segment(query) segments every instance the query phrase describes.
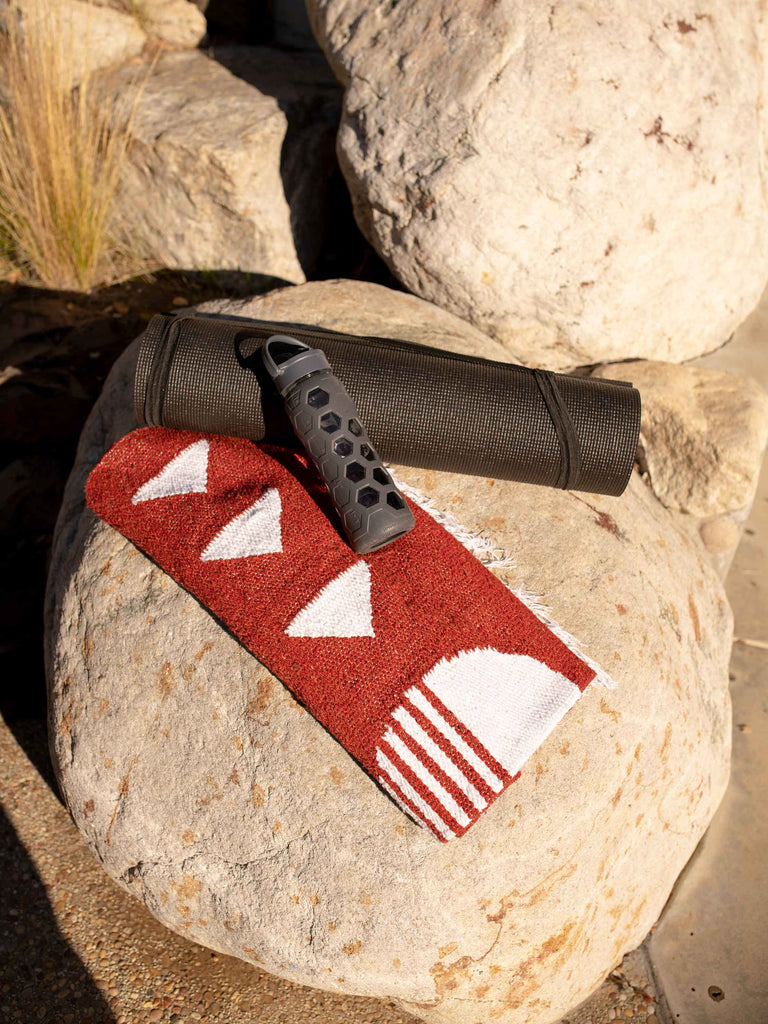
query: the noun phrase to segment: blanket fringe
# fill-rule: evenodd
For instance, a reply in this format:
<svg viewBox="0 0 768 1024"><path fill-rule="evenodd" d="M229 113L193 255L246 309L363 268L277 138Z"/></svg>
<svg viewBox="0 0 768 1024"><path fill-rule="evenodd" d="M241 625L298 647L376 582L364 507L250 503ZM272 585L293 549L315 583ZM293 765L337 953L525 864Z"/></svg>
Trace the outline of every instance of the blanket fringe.
<svg viewBox="0 0 768 1024"><path fill-rule="evenodd" d="M617 689L617 682L595 661L584 651L582 644L554 619L548 606L534 593L525 588L513 585L505 578L505 574L515 571L515 564L511 555L504 549L494 547L490 539L465 527L451 513L437 507L432 499L410 485L396 479L396 483L401 492L413 501L443 527L486 567L497 575L508 589L523 603L571 650L596 673L591 685L608 689Z"/></svg>

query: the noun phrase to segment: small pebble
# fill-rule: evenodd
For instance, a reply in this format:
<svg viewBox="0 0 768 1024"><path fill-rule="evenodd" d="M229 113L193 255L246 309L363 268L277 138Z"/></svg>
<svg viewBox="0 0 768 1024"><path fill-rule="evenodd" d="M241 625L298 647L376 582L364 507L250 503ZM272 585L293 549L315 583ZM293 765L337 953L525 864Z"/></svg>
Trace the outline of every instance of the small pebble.
<svg viewBox="0 0 768 1024"><path fill-rule="evenodd" d="M177 296L172 299L172 305L175 306L180 307L188 305L188 301L185 297Z"/></svg>

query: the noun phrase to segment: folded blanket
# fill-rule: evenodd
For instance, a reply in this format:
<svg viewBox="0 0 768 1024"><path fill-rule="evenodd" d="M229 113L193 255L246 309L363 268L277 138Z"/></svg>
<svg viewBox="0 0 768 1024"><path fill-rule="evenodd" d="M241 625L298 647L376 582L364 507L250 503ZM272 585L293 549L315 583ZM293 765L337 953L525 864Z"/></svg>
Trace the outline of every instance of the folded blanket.
<svg viewBox="0 0 768 1024"><path fill-rule="evenodd" d="M148 427L119 440L91 473L85 490L90 508L135 544L216 615L261 662L280 679L408 815L445 842L464 833L517 776L521 768L594 678L596 671L422 508L412 502L416 528L393 544L367 556L357 556L344 541L321 480L298 452L228 437Z"/></svg>

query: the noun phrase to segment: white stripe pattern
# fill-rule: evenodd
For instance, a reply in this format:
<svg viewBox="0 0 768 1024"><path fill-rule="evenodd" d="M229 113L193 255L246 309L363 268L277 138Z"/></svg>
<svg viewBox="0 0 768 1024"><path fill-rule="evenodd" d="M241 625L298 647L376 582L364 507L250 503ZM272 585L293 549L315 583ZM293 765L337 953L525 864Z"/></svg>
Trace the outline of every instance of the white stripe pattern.
<svg viewBox="0 0 768 1024"><path fill-rule="evenodd" d="M455 838L455 834L426 801L422 798L381 750L377 748L376 755L377 763L393 783L398 787L405 797L413 803L434 826L437 831L446 839Z"/></svg>
<svg viewBox="0 0 768 1024"><path fill-rule="evenodd" d="M456 801L415 754L392 729L388 728L383 737L383 741L387 743L409 767L423 784L439 801L442 805L460 826L468 826L471 819Z"/></svg>
<svg viewBox="0 0 768 1024"><path fill-rule="evenodd" d="M395 719L409 736L424 749L426 753L456 784L478 810L482 811L487 805L487 801L471 783L463 772L425 731L404 707L399 707L392 713Z"/></svg>
<svg viewBox="0 0 768 1024"><path fill-rule="evenodd" d="M379 783L403 811L417 824L421 827L425 827L426 823L414 810L405 803L390 784L386 780L383 775L378 775L377 779Z"/></svg>
<svg viewBox="0 0 768 1024"><path fill-rule="evenodd" d="M499 779L466 742L433 706L419 689L412 687L403 695L427 717L435 728L442 733L484 780L495 793L500 793L504 787L503 782Z"/></svg>

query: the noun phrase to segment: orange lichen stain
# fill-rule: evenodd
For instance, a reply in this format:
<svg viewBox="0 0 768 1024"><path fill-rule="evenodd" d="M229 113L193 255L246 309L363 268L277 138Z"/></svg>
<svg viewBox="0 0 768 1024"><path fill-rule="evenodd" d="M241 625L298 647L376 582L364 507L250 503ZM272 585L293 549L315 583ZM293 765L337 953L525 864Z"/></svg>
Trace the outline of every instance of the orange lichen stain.
<svg viewBox="0 0 768 1024"><path fill-rule="evenodd" d="M335 932L338 927L338 922L334 921L329 921L327 925L329 932Z"/></svg>
<svg viewBox="0 0 768 1024"><path fill-rule="evenodd" d="M195 832L190 829L186 829L182 834L182 839L185 843L190 844L194 843L197 837Z"/></svg>
<svg viewBox="0 0 768 1024"><path fill-rule="evenodd" d="M177 910L179 914L183 917L188 918L191 913L190 909L188 905L177 904Z"/></svg>
<svg viewBox="0 0 768 1024"><path fill-rule="evenodd" d="M227 781L232 783L240 787L240 781L238 771L235 767L229 776Z"/></svg>
<svg viewBox="0 0 768 1024"><path fill-rule="evenodd" d="M692 595L689 592L688 599L689 614L693 625L695 638L696 642L701 642L702 637L699 617L697 609Z"/></svg>
<svg viewBox="0 0 768 1024"><path fill-rule="evenodd" d="M208 923L207 919L199 918L198 919L198 923L203 926L206 926Z"/></svg>
<svg viewBox="0 0 768 1024"><path fill-rule="evenodd" d="M497 516L482 519L480 522L480 526L485 529L491 531L502 530L505 526L506 521L503 517Z"/></svg>
<svg viewBox="0 0 768 1024"><path fill-rule="evenodd" d="M173 666L169 661L165 661L161 668L158 677L158 688L162 699L168 698L173 690Z"/></svg>
<svg viewBox="0 0 768 1024"><path fill-rule="evenodd" d="M541 763L542 762L537 762L535 767L536 775L540 776L547 773L550 770Z"/></svg>
<svg viewBox="0 0 768 1024"><path fill-rule="evenodd" d="M617 741L615 744L615 751L617 755L621 755L623 752L623 750L621 746Z"/></svg>
<svg viewBox="0 0 768 1024"><path fill-rule="evenodd" d="M610 716L614 722L618 722L621 716L621 712L615 710L610 707L605 699L606 698L601 698L599 708L602 713Z"/></svg>
<svg viewBox="0 0 768 1024"><path fill-rule="evenodd" d="M485 997L490 990L491 986L488 982L475 988L471 993L474 996L481 999Z"/></svg>
<svg viewBox="0 0 768 1024"><path fill-rule="evenodd" d="M587 756L585 756L582 762L581 769L580 769L582 772L587 770L589 766L589 761Z"/></svg>
<svg viewBox="0 0 768 1024"><path fill-rule="evenodd" d="M639 756L642 744L638 743L636 747L633 755L633 759L637 761L639 761Z"/></svg>
<svg viewBox="0 0 768 1024"><path fill-rule="evenodd" d="M331 779L334 784L338 785L342 783L344 779L344 774L342 770L335 766L331 766L329 773Z"/></svg>
<svg viewBox="0 0 768 1024"><path fill-rule="evenodd" d="M499 899L499 909L495 914L486 914L486 920L490 923L501 924L509 910L522 904L530 907L547 898L556 884L564 882L568 878L576 871L577 865L573 859L564 863L542 879L528 891L520 893L517 889Z"/></svg>
<svg viewBox="0 0 768 1024"><path fill-rule="evenodd" d="M83 809L83 813L86 818L88 818L95 808L94 800L90 799L84 803Z"/></svg>
<svg viewBox="0 0 768 1024"><path fill-rule="evenodd" d="M108 575L111 565L111 559L107 559L100 568L100 574L104 575Z"/></svg>
<svg viewBox="0 0 768 1024"><path fill-rule="evenodd" d="M438 948L439 957L442 959L447 956L454 952L458 947L458 942L454 941L444 946Z"/></svg>
<svg viewBox="0 0 768 1024"><path fill-rule="evenodd" d="M297 904L300 902L300 894L292 894L290 898L292 903Z"/></svg>
<svg viewBox="0 0 768 1024"><path fill-rule="evenodd" d="M343 952L348 955L354 955L360 952L362 943L361 944L361 940L355 940L348 943L343 946Z"/></svg>
<svg viewBox="0 0 768 1024"><path fill-rule="evenodd" d="M487 898L482 898L477 901L479 909L484 910L488 909L491 905L492 901Z"/></svg>
<svg viewBox="0 0 768 1024"><path fill-rule="evenodd" d="M375 902L380 902L379 900L375 900L370 894L364 892L360 894L359 900L360 904L365 905L371 905Z"/></svg>
<svg viewBox="0 0 768 1024"><path fill-rule="evenodd" d="M171 882L171 886L176 890L177 896L181 899L193 899L202 889L202 884L193 875L184 875L181 882Z"/></svg>
<svg viewBox="0 0 768 1024"><path fill-rule="evenodd" d="M99 711L104 714L109 708L109 700L105 698L102 698L99 703Z"/></svg>
<svg viewBox="0 0 768 1024"><path fill-rule="evenodd" d="M474 962L472 957L464 956L450 964L444 964L438 960L429 968L429 972L433 979L437 995L442 998L458 986L462 982L469 981L469 966Z"/></svg>
<svg viewBox="0 0 768 1024"><path fill-rule="evenodd" d="M636 829L639 826L645 815L641 813L637 815L635 825Z"/></svg>
<svg viewBox="0 0 768 1024"><path fill-rule="evenodd" d="M316 906L318 905L323 901L318 893L314 892L309 897L311 905Z"/></svg>
<svg viewBox="0 0 768 1024"><path fill-rule="evenodd" d="M627 614L627 610L624 605L620 603L616 603L615 606L618 614L623 616Z"/></svg>
<svg viewBox="0 0 768 1024"><path fill-rule="evenodd" d="M401 836L406 834L406 830L404 825L398 825L395 827L395 831Z"/></svg>
<svg viewBox="0 0 768 1024"><path fill-rule="evenodd" d="M614 652L613 655L613 660L617 661L621 661L622 659L621 654L618 652Z"/></svg>
<svg viewBox="0 0 768 1024"><path fill-rule="evenodd" d="M191 662L187 662L181 667L180 674L183 680L188 683L191 682L196 670L196 666Z"/></svg>
<svg viewBox="0 0 768 1024"><path fill-rule="evenodd" d="M195 660L200 661L207 652L213 649L214 645L211 641L206 641L198 651L194 655Z"/></svg>
<svg viewBox="0 0 768 1024"><path fill-rule="evenodd" d="M111 768L114 764L114 760L111 758L105 758L104 762L104 766L107 768Z"/></svg>
<svg viewBox="0 0 768 1024"><path fill-rule="evenodd" d="M671 723L667 723L665 730L664 739L660 753L660 757L662 764L666 764L668 762L671 745L672 726Z"/></svg>
<svg viewBox="0 0 768 1024"><path fill-rule="evenodd" d="M94 649L94 642L88 633L87 633L82 642L82 655L84 660L88 660Z"/></svg>
<svg viewBox="0 0 768 1024"><path fill-rule="evenodd" d="M138 758L133 757L130 761L126 772L119 783L118 791L118 795L105 835L104 840L107 845L111 845L111 832L120 809L124 800L129 793L130 775L133 769L138 763Z"/></svg>
<svg viewBox="0 0 768 1024"><path fill-rule="evenodd" d="M560 747L560 754L564 756L569 752L570 747L570 743L568 740L564 740Z"/></svg>
<svg viewBox="0 0 768 1024"><path fill-rule="evenodd" d="M273 700L273 682L270 676L261 676L257 683L257 694L249 699L246 709L246 716L250 719L258 719L267 713Z"/></svg>
<svg viewBox="0 0 768 1024"><path fill-rule="evenodd" d="M243 747L243 742L240 736L235 736L232 741L235 745L237 750L242 753Z"/></svg>
<svg viewBox="0 0 768 1024"><path fill-rule="evenodd" d="M263 961L257 956L256 952L253 948L244 946L240 949L252 960L258 963L263 963Z"/></svg>
<svg viewBox="0 0 768 1024"><path fill-rule="evenodd" d="M266 796L265 790L256 783L253 783L251 787L252 802L257 808L263 806Z"/></svg>
<svg viewBox="0 0 768 1024"><path fill-rule="evenodd" d="M283 827L283 823L280 821L276 821L272 828L273 834L277 834L281 831Z"/></svg>

